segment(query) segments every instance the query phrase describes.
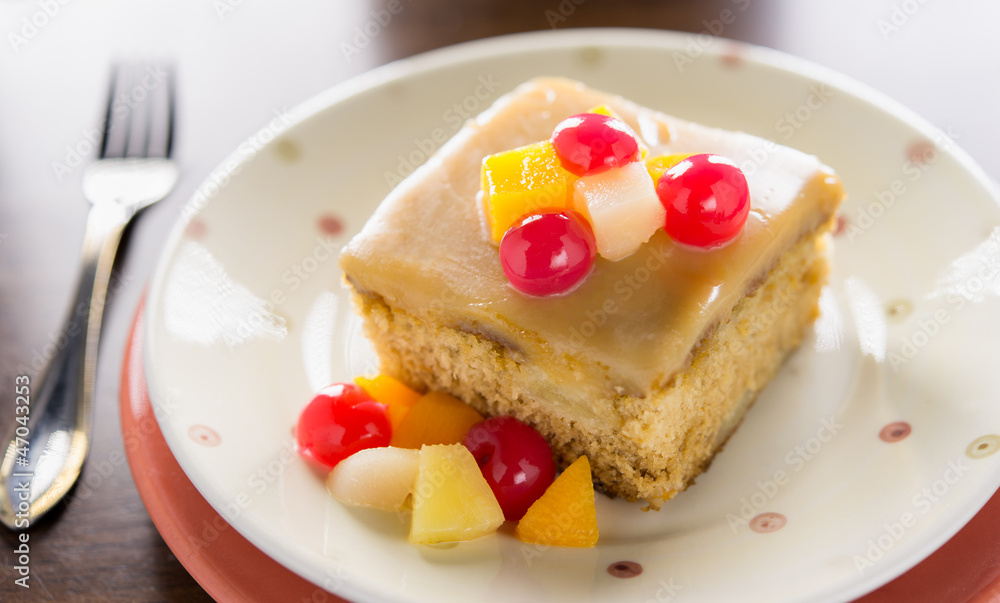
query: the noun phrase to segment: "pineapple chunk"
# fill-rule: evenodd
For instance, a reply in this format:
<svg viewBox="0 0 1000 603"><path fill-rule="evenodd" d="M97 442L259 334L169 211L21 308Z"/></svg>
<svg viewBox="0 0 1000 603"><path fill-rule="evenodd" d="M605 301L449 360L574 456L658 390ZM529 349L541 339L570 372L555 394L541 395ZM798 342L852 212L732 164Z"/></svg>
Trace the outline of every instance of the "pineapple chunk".
<svg viewBox="0 0 1000 603"><path fill-rule="evenodd" d="M482 175L483 205L493 242L499 242L507 230L523 216L545 209L565 209L571 207L573 192L573 183L577 177L563 168L549 140L487 156L483 160Z"/></svg>
<svg viewBox="0 0 1000 603"><path fill-rule="evenodd" d="M343 503L392 511L401 509L412 491L416 480L420 457L418 450L384 447L378 447L361 450L338 463L327 477L327 489L333 497Z"/></svg>
<svg viewBox="0 0 1000 603"><path fill-rule="evenodd" d="M663 173L681 161L693 154L674 154L672 155L651 157L645 160L646 167L653 181L655 187Z"/></svg>
<svg viewBox="0 0 1000 603"><path fill-rule="evenodd" d="M503 512L472 454L463 444L424 446L420 452L419 470L413 496L413 510L411 530L409 538L411 543L426 544L469 540L492 533L504 522Z"/></svg>
<svg viewBox="0 0 1000 603"><path fill-rule="evenodd" d="M598 253L607 260L616 261L632 254L653 235L656 230L663 227L666 214L645 164L641 162L633 162L624 166L596 174L582 177L574 184L574 208L585 216L593 227Z"/></svg>

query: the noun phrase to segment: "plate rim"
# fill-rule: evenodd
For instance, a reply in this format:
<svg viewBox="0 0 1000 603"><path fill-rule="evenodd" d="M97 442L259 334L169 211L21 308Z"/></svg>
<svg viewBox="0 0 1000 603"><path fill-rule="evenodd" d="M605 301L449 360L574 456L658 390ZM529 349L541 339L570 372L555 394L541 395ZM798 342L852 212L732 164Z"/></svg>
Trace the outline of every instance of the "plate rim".
<svg viewBox="0 0 1000 603"><path fill-rule="evenodd" d="M338 104L392 82L422 77L428 73L495 57L590 48L628 48L683 51L685 43L695 41L703 54L717 58L737 49L739 58L754 63L756 67L790 73L802 79L828 85L867 104L892 119L930 139L947 134L902 103L860 81L817 63L768 47L705 34L643 28L594 28L522 32L479 39L439 48L396 60L338 83L301 102L287 113L292 117L276 127L267 124L246 139L251 141L266 131L276 140L280 135ZM157 316L170 261L184 235L185 226L203 207L212 201L214 194L209 194L215 175L235 176L252 158L240 153L238 146L211 170L185 203L158 257L146 302L147 316ZM900 576L949 540L983 507L1000 485L1000 472L993 481L998 481L987 493L982 485L971 507L943 530L938 530L928 544L912 551L881 571L856 581L853 587L839 594L846 598L854 598L874 590ZM1000 187L964 149L955 143L940 152L951 157L996 206L1000 208ZM265 532L247 530L250 526L232 526L246 538L288 569L321 586L320 578L296 565L294 556ZM203 497L215 508L210 480L196 471L192 476L188 470L199 465L186 458L178 437L157 415L156 420L172 453ZM144 326L143 357L151 397L164 390L155 375L155 352L156 334L149 319ZM358 590L347 584L337 594L359 601L372 600L373 592Z"/></svg>

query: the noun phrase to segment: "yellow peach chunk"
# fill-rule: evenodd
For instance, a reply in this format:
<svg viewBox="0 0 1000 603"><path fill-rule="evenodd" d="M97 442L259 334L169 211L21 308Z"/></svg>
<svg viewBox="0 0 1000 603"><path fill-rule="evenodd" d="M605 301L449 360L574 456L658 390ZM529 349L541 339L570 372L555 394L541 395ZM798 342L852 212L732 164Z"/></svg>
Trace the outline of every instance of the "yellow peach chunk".
<svg viewBox="0 0 1000 603"><path fill-rule="evenodd" d="M411 529L409 539L411 543L428 544L469 540L493 533L505 521L502 510L471 452L462 444L427 446L421 448L416 482L413 491L413 509Z"/></svg>
<svg viewBox="0 0 1000 603"><path fill-rule="evenodd" d="M596 545L599 534L596 519L595 497L589 460L586 456L581 456L556 478L543 495L530 506L516 528L516 536L524 542L566 547L590 547Z"/></svg>
<svg viewBox="0 0 1000 603"><path fill-rule="evenodd" d="M359 386L370 396L377 401L387 405L387 413L393 432L397 430L402 419L417 402L421 398L421 394L413 390L398 380L388 375L381 374L373 378L363 377L355 377L355 383Z"/></svg>
<svg viewBox="0 0 1000 603"><path fill-rule="evenodd" d="M450 444L461 443L470 427L484 418L480 413L457 398L441 392L430 392L419 399L400 422L398 429L394 429L391 440L391 446L418 449L423 445Z"/></svg>
<svg viewBox="0 0 1000 603"><path fill-rule="evenodd" d="M563 168L550 142L544 141L484 157L482 167L482 183L484 211L488 221L491 236L494 242L499 242L507 230L523 216L547 209L564 209L570 207L572 199L573 183L577 179L575 175Z"/></svg>

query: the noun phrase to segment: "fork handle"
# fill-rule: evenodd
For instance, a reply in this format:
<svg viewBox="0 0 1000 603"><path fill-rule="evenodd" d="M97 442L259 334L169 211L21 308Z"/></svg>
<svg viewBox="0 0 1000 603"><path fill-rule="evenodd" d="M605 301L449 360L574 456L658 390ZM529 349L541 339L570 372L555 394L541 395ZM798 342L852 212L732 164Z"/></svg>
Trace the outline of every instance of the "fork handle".
<svg viewBox="0 0 1000 603"><path fill-rule="evenodd" d="M110 276L116 251L124 228L134 211L115 202L93 204L88 214L82 254L82 264L75 298L60 333L58 350L43 372L38 387L31 383L29 411L25 425L15 421L3 448L4 454L0 468L0 522L13 529L24 529L58 503L76 482L89 449L92 426L98 344Z"/></svg>

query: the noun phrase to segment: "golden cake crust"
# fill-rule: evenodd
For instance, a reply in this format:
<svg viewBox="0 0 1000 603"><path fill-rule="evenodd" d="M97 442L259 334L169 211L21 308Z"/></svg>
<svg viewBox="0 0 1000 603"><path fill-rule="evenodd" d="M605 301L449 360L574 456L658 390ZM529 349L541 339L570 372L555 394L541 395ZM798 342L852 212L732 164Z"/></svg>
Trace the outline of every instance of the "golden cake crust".
<svg viewBox="0 0 1000 603"><path fill-rule="evenodd" d="M477 334L422 320L388 305L378 294L356 292L356 301L364 317L365 331L382 360L382 370L418 388L448 391L488 415L513 415L537 428L548 439L561 466L566 466L584 453L590 460L596 484L605 493L632 501L643 500L655 508L692 484L718 452L765 384L769 381L817 315L817 303L827 271L825 225L796 243L779 261L752 293L741 300L729 317L716 326L692 354L690 365L667 385L646 398L624 395L593 401L593 406L608 409L611 419L600 422L579 421L553 410L545 401L528 397L530 374L525 373L517 351Z"/></svg>

